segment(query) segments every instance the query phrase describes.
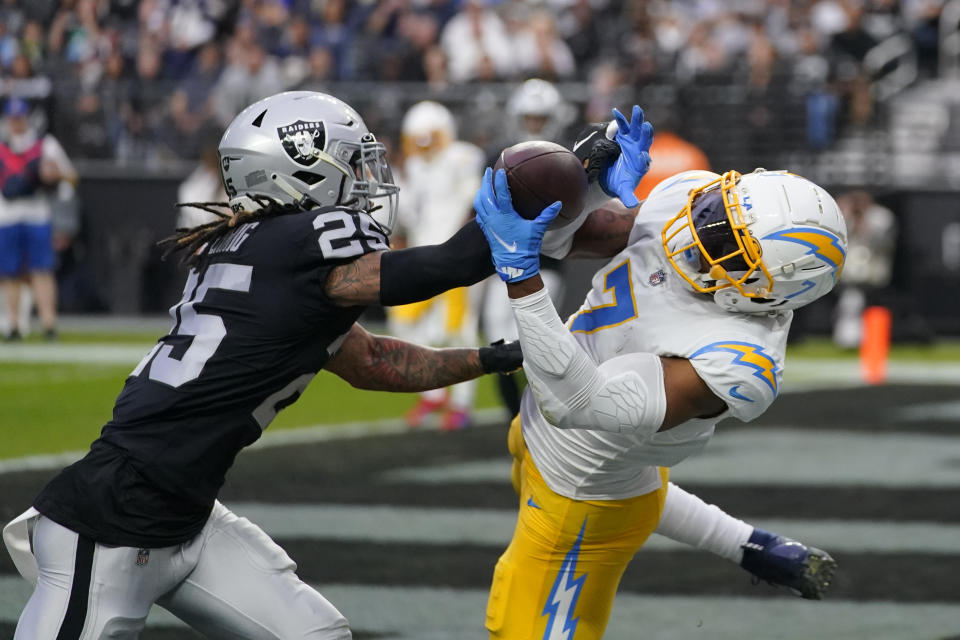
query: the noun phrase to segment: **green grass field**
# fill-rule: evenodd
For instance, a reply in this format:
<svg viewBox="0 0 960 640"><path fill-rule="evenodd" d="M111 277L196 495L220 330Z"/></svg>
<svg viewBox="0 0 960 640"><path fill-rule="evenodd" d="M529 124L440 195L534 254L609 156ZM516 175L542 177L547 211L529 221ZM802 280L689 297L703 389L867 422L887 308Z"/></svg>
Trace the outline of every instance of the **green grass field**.
<svg viewBox="0 0 960 640"><path fill-rule="evenodd" d="M4 346L0 344L0 427L3 431L0 458L11 458L35 454L82 450L97 436L101 427L110 417L113 402L133 364L31 363L13 361L4 358ZM317 376L301 399L283 411L271 426L270 431L316 425L400 417L416 402L415 394L376 393L354 389L332 374L322 374ZM95 346L99 344L140 348L146 353L157 337L152 334L64 333L58 344ZM929 346L902 345L893 347L891 354L893 360L960 361L960 343L952 342ZM790 348L787 359L856 358L856 353L837 349L825 340L811 340ZM476 407L497 407L498 401L492 376L480 379ZM39 338L29 338L25 344L44 344Z"/></svg>
<svg viewBox="0 0 960 640"><path fill-rule="evenodd" d="M4 346L0 344L0 427L3 437L0 447L0 459L86 449L97 436L103 424L110 419L113 404L135 362L128 364L95 364L15 362L4 359ZM321 373L312 382L303 396L294 404L283 410L270 426L270 431L308 426L401 417L416 403L416 394L373 392L354 389L334 375ZM64 332L56 344L94 346L98 344L141 347L145 354L156 340L156 334L132 333L90 333ZM492 377L483 377L478 384L476 407L496 407L499 402ZM46 345L39 336L32 336L23 342L28 345Z"/></svg>
<svg viewBox="0 0 960 640"><path fill-rule="evenodd" d="M37 364L0 362L0 423L3 433L0 458L86 449L111 415L113 403L131 369L128 365ZM294 404L284 410L270 426L271 430L326 424L400 417L416 402L416 394L376 393L354 389L332 374L321 374L316 377L304 395ZM492 379L485 376L478 386L476 407L494 407L498 402Z"/></svg>

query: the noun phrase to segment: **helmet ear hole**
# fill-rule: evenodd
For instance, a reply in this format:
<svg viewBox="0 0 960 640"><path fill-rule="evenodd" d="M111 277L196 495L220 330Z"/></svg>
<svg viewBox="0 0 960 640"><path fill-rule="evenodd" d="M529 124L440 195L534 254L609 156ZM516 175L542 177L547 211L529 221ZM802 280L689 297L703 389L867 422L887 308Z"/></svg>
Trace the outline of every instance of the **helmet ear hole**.
<svg viewBox="0 0 960 640"><path fill-rule="evenodd" d="M293 177L311 186L325 180L325 176L315 173L301 170L292 174Z"/></svg>

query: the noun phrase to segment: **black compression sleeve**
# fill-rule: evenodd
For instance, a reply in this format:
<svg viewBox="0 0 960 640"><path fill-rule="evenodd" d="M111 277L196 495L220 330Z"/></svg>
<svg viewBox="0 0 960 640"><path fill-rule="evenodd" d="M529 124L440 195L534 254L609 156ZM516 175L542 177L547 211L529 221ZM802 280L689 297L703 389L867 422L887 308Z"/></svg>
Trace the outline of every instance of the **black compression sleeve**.
<svg viewBox="0 0 960 640"><path fill-rule="evenodd" d="M489 246L476 221L471 219L453 237L441 244L390 251L382 255L380 269L380 303L386 306L405 304L428 299L449 289L475 284L494 273Z"/></svg>

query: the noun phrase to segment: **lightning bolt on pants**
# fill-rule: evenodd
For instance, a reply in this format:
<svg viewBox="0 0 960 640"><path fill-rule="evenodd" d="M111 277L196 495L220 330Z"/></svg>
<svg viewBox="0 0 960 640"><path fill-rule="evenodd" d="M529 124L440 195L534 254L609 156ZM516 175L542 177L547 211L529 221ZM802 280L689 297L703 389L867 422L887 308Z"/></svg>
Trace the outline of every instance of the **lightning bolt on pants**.
<svg viewBox="0 0 960 640"><path fill-rule="evenodd" d="M519 495L519 516L512 540L496 565L487 607L486 624L491 640L599 640L603 637L620 579L629 562L657 526L666 496L668 471L661 468L662 487L654 492L625 500L578 501L553 493L542 479L524 445L517 418L511 426L509 443L514 459L514 486Z"/></svg>

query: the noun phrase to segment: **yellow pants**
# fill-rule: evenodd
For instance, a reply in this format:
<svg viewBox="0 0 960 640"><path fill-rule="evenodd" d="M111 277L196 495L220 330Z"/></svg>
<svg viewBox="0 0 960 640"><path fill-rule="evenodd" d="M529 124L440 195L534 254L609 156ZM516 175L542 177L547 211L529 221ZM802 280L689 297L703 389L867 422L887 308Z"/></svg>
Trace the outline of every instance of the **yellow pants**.
<svg viewBox="0 0 960 640"><path fill-rule="evenodd" d="M650 493L624 500L578 501L557 494L548 488L525 448L518 416L511 425L508 444L514 458L512 479L519 496L519 515L512 541L496 565L487 608L486 624L492 640L601 640L608 621L619 582L627 565L658 524L667 491L668 469L661 468L662 487Z"/></svg>
<svg viewBox="0 0 960 640"><path fill-rule="evenodd" d="M388 313L395 322L412 324L422 320L435 305L445 305L443 316L443 332L448 333L455 333L461 330L467 318L467 314L471 312L469 296L469 290L463 287L449 290L427 300L387 308Z"/></svg>

